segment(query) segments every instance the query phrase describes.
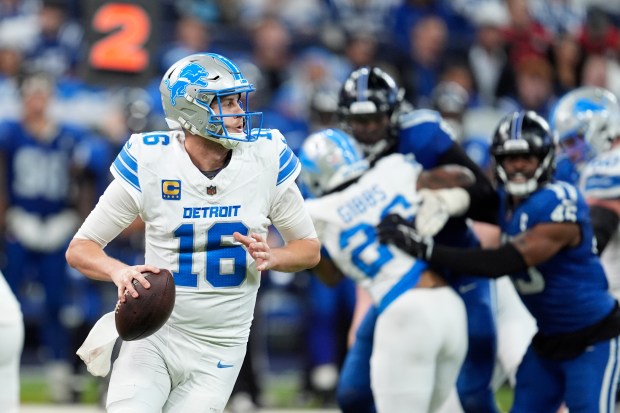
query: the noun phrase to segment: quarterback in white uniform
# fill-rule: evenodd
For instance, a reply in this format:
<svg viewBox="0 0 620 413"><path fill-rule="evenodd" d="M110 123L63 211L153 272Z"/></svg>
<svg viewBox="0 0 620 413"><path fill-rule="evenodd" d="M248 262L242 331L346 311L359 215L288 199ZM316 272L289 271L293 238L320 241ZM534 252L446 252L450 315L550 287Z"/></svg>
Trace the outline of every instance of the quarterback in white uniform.
<svg viewBox="0 0 620 413"><path fill-rule="evenodd" d="M221 55L206 53L186 57L171 67L165 75L160 86L166 119L171 127L182 130L137 134L130 137L111 167L114 179L71 243L67 252L68 262L90 278L112 281L118 286L119 299L124 302L126 293L138 296L131 282L135 279L148 288L148 282L141 273L166 268L173 273L176 286L175 309L165 326L153 335L142 340L123 343L113 367L106 408L111 412L223 412L244 359L261 271L271 269L290 272L312 267L318 262L320 245L295 181L300 169L299 161L277 130L251 130L252 118L261 114L244 111L248 93L254 90L234 63ZM131 267L107 256L102 249L138 216L146 223L145 264ZM264 240L272 223L286 242L284 247L271 249Z"/></svg>
<svg viewBox="0 0 620 413"><path fill-rule="evenodd" d="M328 129L309 136L304 143L300 155L303 169L300 178L312 194L320 198L306 200L306 205L313 219L320 240L341 272L353 278L368 291L379 314L374 332L374 345L370 367L372 388L378 412L394 413L405 412L435 412L442 405L455 383L467 349L467 323L464 305L461 299L445 281L422 261L414 259L391 246L379 244L376 238L375 227L386 214L396 212L412 218L415 214L421 200L416 188L420 176L432 172L422 172L422 166L411 157L400 154L391 155L379 161L370 169L355 141L341 130ZM455 207L454 214L465 212L468 204L458 208L459 201L450 206ZM464 191L459 188L444 191Z"/></svg>

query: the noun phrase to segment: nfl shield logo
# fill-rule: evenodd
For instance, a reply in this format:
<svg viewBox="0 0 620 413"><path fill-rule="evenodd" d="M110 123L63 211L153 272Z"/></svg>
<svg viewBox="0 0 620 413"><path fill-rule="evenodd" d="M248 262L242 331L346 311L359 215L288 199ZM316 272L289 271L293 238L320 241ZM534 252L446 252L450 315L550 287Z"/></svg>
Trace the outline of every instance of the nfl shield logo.
<svg viewBox="0 0 620 413"><path fill-rule="evenodd" d="M206 191L207 195L215 195L217 191L217 189L214 185L207 187Z"/></svg>

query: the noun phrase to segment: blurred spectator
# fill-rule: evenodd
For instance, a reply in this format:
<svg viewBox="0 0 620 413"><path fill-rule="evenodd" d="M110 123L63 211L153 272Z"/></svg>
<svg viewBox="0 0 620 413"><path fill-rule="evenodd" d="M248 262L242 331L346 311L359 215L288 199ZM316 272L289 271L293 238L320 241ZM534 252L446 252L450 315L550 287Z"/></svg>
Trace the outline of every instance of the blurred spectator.
<svg viewBox="0 0 620 413"><path fill-rule="evenodd" d="M389 45L391 42L391 34L388 28L391 26L390 21L393 11L403 0L325 0L330 18L330 22L334 25L339 26L347 33L354 33L363 30L374 35L377 40Z"/></svg>
<svg viewBox="0 0 620 413"><path fill-rule="evenodd" d="M219 5L217 0L175 0L174 4L180 16L192 16L196 19L201 21L205 24L215 22L220 19L220 14Z"/></svg>
<svg viewBox="0 0 620 413"><path fill-rule="evenodd" d="M0 0L0 43L5 46L9 46L12 48L23 50L33 46L38 30L38 11L40 7L39 0Z"/></svg>
<svg viewBox="0 0 620 413"><path fill-rule="evenodd" d="M579 0L528 0L529 9L533 18L545 27L553 36L557 36L565 34L573 35L577 35L581 29L586 17L586 9L583 1Z"/></svg>
<svg viewBox="0 0 620 413"><path fill-rule="evenodd" d="M83 308L72 308L69 295L71 286L64 255L69 240L79 224L81 218L94 204L94 185L86 171L87 165L77 163L79 152L82 159L94 159L84 154L88 137L87 131L58 123L50 117L49 110L54 94L55 84L48 74L39 73L25 76L20 84L22 112L20 120L9 120L0 124L0 170L2 174L3 204L0 213L7 257L4 273L9 284L22 304L26 323L40 330L42 361L46 364L51 396L54 401L67 403L71 398L71 361L75 358L71 349L71 330L84 320ZM37 285L43 296L36 300Z"/></svg>
<svg viewBox="0 0 620 413"><path fill-rule="evenodd" d="M409 52L409 61L403 74L404 86L407 92L407 96L417 105L427 107L432 90L438 82L438 75L442 69L448 37L446 24L441 18L430 16L422 19L414 26L410 28L411 48Z"/></svg>
<svg viewBox="0 0 620 413"><path fill-rule="evenodd" d="M278 17L271 15L257 21L253 27L249 29L250 33L251 42L248 59L259 69L264 82L261 93L266 95L260 98L269 101L273 95L290 76L289 66L295 57L292 48L293 40L289 30Z"/></svg>
<svg viewBox="0 0 620 413"><path fill-rule="evenodd" d="M609 90L617 96L620 96L620 65L617 59L594 54L587 57L584 63L581 80L581 86L593 86L605 88Z"/></svg>
<svg viewBox="0 0 620 413"><path fill-rule="evenodd" d="M239 18L244 27L250 27L267 16L277 16L291 31L295 36L297 42L303 43L319 36L324 28L324 22L329 19L325 1L319 0L238 0Z"/></svg>
<svg viewBox="0 0 620 413"><path fill-rule="evenodd" d="M509 21L508 12L504 4L499 2L486 1L481 4L472 17L476 27L476 33L468 51L468 61L474 77L477 90L483 103L489 105L494 105L496 98L496 89L507 60L505 49L505 41L501 31L507 26Z"/></svg>
<svg viewBox="0 0 620 413"><path fill-rule="evenodd" d="M479 106L482 104L477 90L473 74L465 59L454 59L456 60L446 62L445 66L439 76L439 83L435 88L435 90L440 83L450 82L454 82L464 89L467 95L466 109Z"/></svg>
<svg viewBox="0 0 620 413"><path fill-rule="evenodd" d="M554 68L556 85L555 88L558 95L563 94L572 89L579 86L580 78L580 73L582 69L584 58L582 50L575 37L569 34L560 34L555 38L551 55L551 59Z"/></svg>
<svg viewBox="0 0 620 413"><path fill-rule="evenodd" d="M504 33L508 46L509 52L508 56L510 65L513 66L517 64L523 56L535 54L541 56L546 56L551 44L552 39L552 35L546 30L544 26L533 19L530 13L527 0L508 0L507 3L510 19L510 25L505 29Z"/></svg>
<svg viewBox="0 0 620 413"><path fill-rule="evenodd" d="M431 96L432 109L437 111L441 114L443 119L447 122L454 133L455 140L460 143L464 138L463 121L465 113L468 107L469 99L469 94L465 88L458 83L453 81L441 81L433 90Z"/></svg>
<svg viewBox="0 0 620 413"><path fill-rule="evenodd" d="M612 22L609 16L599 7L592 7L588 9L586 22L579 36L579 41L586 54L598 54L609 55L617 58L620 50L620 31Z"/></svg>
<svg viewBox="0 0 620 413"><path fill-rule="evenodd" d="M200 52L214 52L210 49L211 41L211 37L209 25L203 20L189 14L184 14L179 17L175 24L175 38L172 43L163 47L161 60L159 66L159 70L161 75L175 62L188 55Z"/></svg>
<svg viewBox="0 0 620 413"><path fill-rule="evenodd" d="M0 43L0 120L9 119L15 119L19 112L19 99L20 99L17 81L17 76L23 63L23 54L21 49L13 47L8 44Z"/></svg>
<svg viewBox="0 0 620 413"><path fill-rule="evenodd" d="M78 23L70 19L67 13L67 0L44 0L38 14L38 26L39 31L32 46L28 50L26 54L26 63L31 70L45 71L56 77L69 76L75 75L79 58L80 49L82 45L83 31Z"/></svg>
<svg viewBox="0 0 620 413"><path fill-rule="evenodd" d="M467 49L474 35L474 31L469 13L468 6L464 5L459 1L451 0L405 0L400 2L394 9L391 20L391 28L392 38L396 46L401 53L407 54L411 47L411 39L409 35L410 28L418 24L419 21L425 18L433 16L437 17L443 20L447 26L449 39L448 45L451 52L462 53Z"/></svg>
<svg viewBox="0 0 620 413"><path fill-rule="evenodd" d="M553 87L553 73L551 65L546 58L537 55L523 56L515 68L515 95L504 95L499 103L501 109L505 112L509 112L523 110L533 110L547 119L555 98Z"/></svg>

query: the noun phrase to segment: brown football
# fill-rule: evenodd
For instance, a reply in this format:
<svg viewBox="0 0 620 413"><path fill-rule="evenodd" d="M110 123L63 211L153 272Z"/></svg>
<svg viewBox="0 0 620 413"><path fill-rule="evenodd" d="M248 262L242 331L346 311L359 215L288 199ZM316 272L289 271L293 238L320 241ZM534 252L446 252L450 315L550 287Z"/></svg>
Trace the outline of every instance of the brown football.
<svg viewBox="0 0 620 413"><path fill-rule="evenodd" d="M124 341L131 341L146 338L161 328L171 315L175 301L175 286L173 277L170 271L163 269L157 274L149 272L143 273L150 284L150 288L146 289L135 279L134 285L139 295L138 299L128 294L124 303L118 302L115 311L115 321L118 334Z"/></svg>

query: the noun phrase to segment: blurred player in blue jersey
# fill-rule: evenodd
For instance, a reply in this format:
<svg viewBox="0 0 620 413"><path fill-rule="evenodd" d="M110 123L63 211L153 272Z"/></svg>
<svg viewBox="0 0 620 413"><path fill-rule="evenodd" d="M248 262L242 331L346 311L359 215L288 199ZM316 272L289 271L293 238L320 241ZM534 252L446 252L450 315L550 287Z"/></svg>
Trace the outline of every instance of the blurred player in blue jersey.
<svg viewBox="0 0 620 413"><path fill-rule="evenodd" d="M61 319L62 312L70 302L69 296L70 282L64 257L64 252L72 235L78 227L81 213L85 215L94 203L93 183L85 169L87 163L80 159L88 150L88 133L81 128L57 123L49 114L55 90L55 83L49 76L42 73L24 74L20 82L21 100L21 118L17 120L8 120L0 124L0 152L2 160L4 213L5 229L6 262L4 273L9 284L22 304L27 322L35 323L39 327L50 380L51 397L57 401L68 401L71 396L69 387L72 353L69 326ZM34 309L28 288L34 282L41 283L45 296L41 312Z"/></svg>
<svg viewBox="0 0 620 413"><path fill-rule="evenodd" d="M414 154L418 162L426 169L447 164L463 165L474 173L476 182L469 190L474 200L467 215L475 220L485 204L484 200L493 193L490 181L476 164L466 155L452 136L451 130L437 112L429 110L415 110L403 98L404 92L386 72L377 67L363 67L352 72L341 87L339 98L339 111L349 133L359 142L371 164L392 153ZM467 308L469 341L469 350L457 384L460 401L467 413L497 412L491 385L496 349L496 333L491 300L491 284L489 280L473 277L452 278L450 274L443 272L449 281L462 297ZM350 349L343 367L337 393L339 405L344 412L374 412L368 372L368 359L372 350L372 334L374 327L374 313L370 310L361 323L354 343ZM479 246L478 240L469 227L464 217L449 219L444 228L437 234L438 240L444 240L458 246ZM446 213L440 209L450 200L428 199L437 208L416 220L421 231L433 236L445 224Z"/></svg>
<svg viewBox="0 0 620 413"><path fill-rule="evenodd" d="M617 302L609 292L604 270L597 255L586 201L575 186L553 179L555 142L546 121L533 112L516 112L503 118L494 135L491 148L499 187L496 205L504 244L496 249L462 249L440 245L416 233L414 226L398 215L389 215L378 227L379 238L386 243L392 243L416 257L425 259L432 265L495 277L510 275L524 303L536 320L538 329L519 367L516 378L515 396L511 413L544 413L557 411L564 401L571 413L614 412L620 328L620 309Z"/></svg>
<svg viewBox="0 0 620 413"><path fill-rule="evenodd" d="M162 329L145 339L123 343L112 370L106 404L108 412L223 412L244 360L262 270L296 272L317 265L320 246L310 217L305 210L301 194L295 183L301 165L278 129L260 129L262 113L247 111L249 94L255 90L232 61L218 54L202 53L185 57L170 67L161 80L160 91L167 123L173 130L134 134L129 139L110 168L114 178L69 245L66 255L69 264L90 278L115 283L121 303L127 294L138 296L133 282L150 287L142 272L167 268L173 273L176 286L175 308ZM139 216L145 222L145 265L127 264L106 254L104 247ZM111 350L114 341L98 342L99 338L115 333L114 323L104 322L109 313L92 330L93 348L80 348L87 353ZM281 234L285 245L272 248L267 242L268 229L272 224ZM97 373L106 376L109 370L109 360Z"/></svg>

